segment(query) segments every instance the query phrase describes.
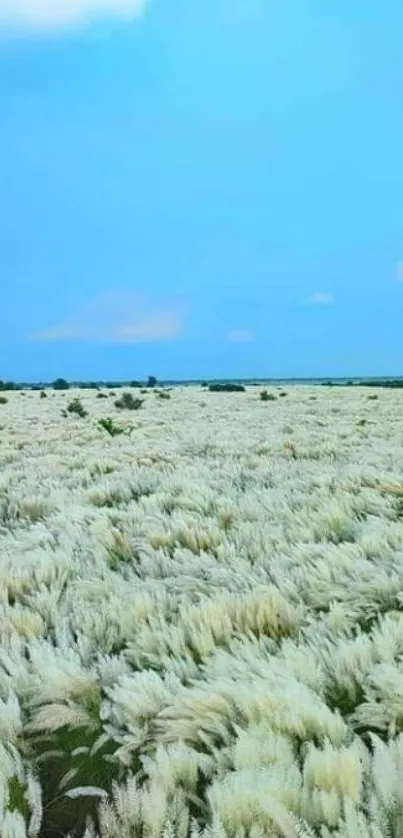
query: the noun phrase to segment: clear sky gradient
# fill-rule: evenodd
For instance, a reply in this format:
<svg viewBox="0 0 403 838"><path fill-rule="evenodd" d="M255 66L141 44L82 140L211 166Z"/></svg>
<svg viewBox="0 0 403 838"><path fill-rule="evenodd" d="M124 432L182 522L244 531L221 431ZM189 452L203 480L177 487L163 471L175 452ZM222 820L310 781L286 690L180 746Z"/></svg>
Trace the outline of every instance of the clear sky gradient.
<svg viewBox="0 0 403 838"><path fill-rule="evenodd" d="M401 0L191 0L59 0L0 0L0 378L27 380L64 378L138 378L153 374L160 378L235 377L299 377L403 374L403 75L402 44L403 8Z"/></svg>

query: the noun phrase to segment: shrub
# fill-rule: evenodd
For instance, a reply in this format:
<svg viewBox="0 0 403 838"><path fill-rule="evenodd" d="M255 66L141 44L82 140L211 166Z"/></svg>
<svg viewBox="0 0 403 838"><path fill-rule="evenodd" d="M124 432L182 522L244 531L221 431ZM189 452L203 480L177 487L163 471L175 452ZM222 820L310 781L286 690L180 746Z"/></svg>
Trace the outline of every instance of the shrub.
<svg viewBox="0 0 403 838"><path fill-rule="evenodd" d="M47 398L47 394L43 389L40 393L40 398L43 399Z"/></svg>
<svg viewBox="0 0 403 838"><path fill-rule="evenodd" d="M67 408L67 412L71 414L75 414L81 418L85 418L88 414L79 398L75 398L68 404Z"/></svg>
<svg viewBox="0 0 403 838"><path fill-rule="evenodd" d="M267 390L263 390L260 394L260 399L263 401L272 401L276 400L276 396L272 393L268 393Z"/></svg>
<svg viewBox="0 0 403 838"><path fill-rule="evenodd" d="M245 392L246 388L242 384L228 383L214 383L209 385L209 392Z"/></svg>
<svg viewBox="0 0 403 838"><path fill-rule="evenodd" d="M98 392L96 398L99 399L107 399L108 397L108 395L102 392Z"/></svg>
<svg viewBox="0 0 403 838"><path fill-rule="evenodd" d="M284 443L284 451L285 453L290 455L293 459L297 459L298 457L298 453L296 445L293 441L287 440Z"/></svg>
<svg viewBox="0 0 403 838"><path fill-rule="evenodd" d="M101 418L98 422L99 427L106 431L110 435L113 437L124 433L124 429L120 427L115 424L112 418L108 417L104 418Z"/></svg>
<svg viewBox="0 0 403 838"><path fill-rule="evenodd" d="M371 394L367 396L368 400L378 400L379 396L376 394Z"/></svg>
<svg viewBox="0 0 403 838"><path fill-rule="evenodd" d="M140 409L142 405L144 400L137 398L135 399L131 393L126 391L122 395L119 399L114 402L116 409L135 410Z"/></svg>
<svg viewBox="0 0 403 838"><path fill-rule="evenodd" d="M170 393L164 391L160 391L158 394L158 398L165 400L169 400L171 398Z"/></svg>
<svg viewBox="0 0 403 838"><path fill-rule="evenodd" d="M6 397L2 396L0 396L0 404L3 405L7 403L8 401L8 399Z"/></svg>

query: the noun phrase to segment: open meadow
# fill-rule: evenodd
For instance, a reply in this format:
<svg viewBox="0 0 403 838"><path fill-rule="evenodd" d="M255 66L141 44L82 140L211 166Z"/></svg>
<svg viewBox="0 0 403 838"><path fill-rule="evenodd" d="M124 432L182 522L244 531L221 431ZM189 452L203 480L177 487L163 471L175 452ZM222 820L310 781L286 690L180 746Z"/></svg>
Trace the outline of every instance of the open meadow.
<svg viewBox="0 0 403 838"><path fill-rule="evenodd" d="M0 838L310 838L402 838L403 829L403 391L350 387L268 387L269 398L262 400L257 386L240 393L212 393L195 387L131 394L144 400L139 410L117 409L109 392L86 391L6 393L0 411ZM66 409L77 396L84 415Z"/></svg>

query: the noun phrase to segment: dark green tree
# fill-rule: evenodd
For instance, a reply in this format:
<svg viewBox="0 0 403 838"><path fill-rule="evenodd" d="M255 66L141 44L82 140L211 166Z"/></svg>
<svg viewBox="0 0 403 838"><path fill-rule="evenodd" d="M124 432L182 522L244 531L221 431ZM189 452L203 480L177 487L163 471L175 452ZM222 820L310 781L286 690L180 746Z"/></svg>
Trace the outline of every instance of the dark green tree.
<svg viewBox="0 0 403 838"><path fill-rule="evenodd" d="M11 391L19 389L17 384L16 383L12 381L8 381L4 382L5 381L0 381L0 390L7 391Z"/></svg>
<svg viewBox="0 0 403 838"><path fill-rule="evenodd" d="M52 386L54 390L68 390L70 386L67 380L66 380L62 378L59 378L54 381Z"/></svg>

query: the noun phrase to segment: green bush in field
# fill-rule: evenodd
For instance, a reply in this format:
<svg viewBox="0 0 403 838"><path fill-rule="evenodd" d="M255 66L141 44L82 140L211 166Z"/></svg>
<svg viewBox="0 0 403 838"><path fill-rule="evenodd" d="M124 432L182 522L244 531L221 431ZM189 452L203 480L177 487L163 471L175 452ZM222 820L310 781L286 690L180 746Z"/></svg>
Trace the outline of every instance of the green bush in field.
<svg viewBox="0 0 403 838"><path fill-rule="evenodd" d="M134 398L132 394L126 391L122 395L119 399L116 400L114 404L117 409L132 410L136 410L140 409L144 401L143 399L138 398Z"/></svg>
<svg viewBox="0 0 403 838"><path fill-rule="evenodd" d="M108 417L102 418L98 421L98 426L107 432L111 436L116 436L124 433L124 429L120 427L115 424L112 418Z"/></svg>
<svg viewBox="0 0 403 838"><path fill-rule="evenodd" d="M228 383L211 383L208 388L210 392L245 392L246 388L242 384Z"/></svg>
<svg viewBox="0 0 403 838"><path fill-rule="evenodd" d="M85 418L88 414L79 398L75 398L68 404L67 408L67 412L78 416L81 418Z"/></svg>

